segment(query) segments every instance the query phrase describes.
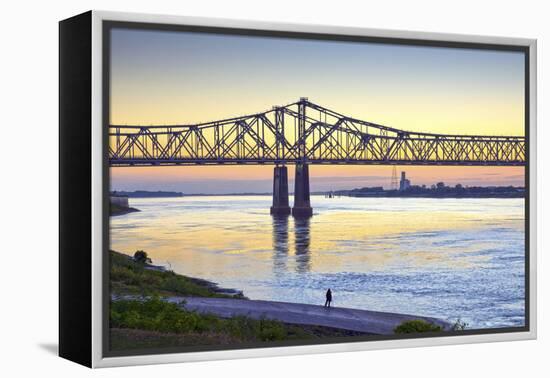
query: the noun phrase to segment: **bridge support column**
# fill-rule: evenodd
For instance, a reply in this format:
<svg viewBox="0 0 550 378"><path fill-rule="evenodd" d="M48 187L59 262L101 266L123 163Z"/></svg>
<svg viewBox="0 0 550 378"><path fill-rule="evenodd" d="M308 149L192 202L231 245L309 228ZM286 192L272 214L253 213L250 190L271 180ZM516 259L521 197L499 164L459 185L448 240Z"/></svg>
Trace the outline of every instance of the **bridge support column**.
<svg viewBox="0 0 550 378"><path fill-rule="evenodd" d="M296 164L295 177L294 202L294 206L292 210L292 216L299 218L307 218L312 216L312 209L310 203L309 171L309 166L306 164Z"/></svg>
<svg viewBox="0 0 550 378"><path fill-rule="evenodd" d="M273 189L273 202L270 211L271 214L277 216L285 216L290 215L291 211L289 205L288 182L288 175L286 166L277 166L274 168Z"/></svg>

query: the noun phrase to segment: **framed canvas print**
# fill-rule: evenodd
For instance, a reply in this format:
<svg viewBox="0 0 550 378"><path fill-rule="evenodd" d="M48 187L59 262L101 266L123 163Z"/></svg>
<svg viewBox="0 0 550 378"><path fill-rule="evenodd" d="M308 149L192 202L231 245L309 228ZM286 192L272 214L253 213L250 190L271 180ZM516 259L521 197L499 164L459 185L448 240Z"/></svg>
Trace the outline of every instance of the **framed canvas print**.
<svg viewBox="0 0 550 378"><path fill-rule="evenodd" d="M525 339L536 338L536 40L427 33L91 11L60 22L60 356L91 367L114 366Z"/></svg>

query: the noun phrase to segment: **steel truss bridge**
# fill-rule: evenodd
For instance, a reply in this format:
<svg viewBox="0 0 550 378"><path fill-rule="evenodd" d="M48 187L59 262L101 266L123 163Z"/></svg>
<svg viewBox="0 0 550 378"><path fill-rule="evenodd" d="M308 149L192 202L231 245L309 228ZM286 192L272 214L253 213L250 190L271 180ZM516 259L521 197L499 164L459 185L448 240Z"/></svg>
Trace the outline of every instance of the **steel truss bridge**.
<svg viewBox="0 0 550 378"><path fill-rule="evenodd" d="M276 106L264 112L191 125L170 125L156 126L134 125L109 125L109 166L147 166L237 164L375 164L420 165L525 166L526 156L525 136L449 135L406 131L346 116L302 98L297 102L284 106Z"/></svg>

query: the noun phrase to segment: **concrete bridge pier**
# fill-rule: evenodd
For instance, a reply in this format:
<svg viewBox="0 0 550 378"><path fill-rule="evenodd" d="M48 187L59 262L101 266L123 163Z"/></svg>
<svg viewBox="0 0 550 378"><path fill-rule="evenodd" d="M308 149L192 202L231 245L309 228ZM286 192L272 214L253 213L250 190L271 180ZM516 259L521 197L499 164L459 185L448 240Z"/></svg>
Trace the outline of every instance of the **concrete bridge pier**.
<svg viewBox="0 0 550 378"><path fill-rule="evenodd" d="M272 206L270 209L270 214L277 216L286 216L290 215L291 211L289 204L288 183L288 175L286 166L277 166L274 168L273 189L273 201Z"/></svg>
<svg viewBox="0 0 550 378"><path fill-rule="evenodd" d="M294 202L294 206L292 209L292 215L297 218L307 218L312 216L312 209L310 203L309 171L309 166L306 164L296 164L295 177Z"/></svg>

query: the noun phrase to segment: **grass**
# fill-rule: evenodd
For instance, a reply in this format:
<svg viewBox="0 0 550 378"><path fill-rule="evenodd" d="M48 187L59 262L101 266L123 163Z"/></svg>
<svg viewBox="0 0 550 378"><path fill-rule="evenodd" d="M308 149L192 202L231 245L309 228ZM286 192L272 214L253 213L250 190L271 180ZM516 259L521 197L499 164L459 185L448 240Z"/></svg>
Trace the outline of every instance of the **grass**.
<svg viewBox="0 0 550 378"><path fill-rule="evenodd" d="M167 296L221 297L230 298L231 296L218 293L205 281L196 280L192 278L177 274L171 271L164 271L148 269L149 264L139 263L134 261L128 256L114 251L110 251L110 276L111 294L120 295Z"/></svg>
<svg viewBox="0 0 550 378"><path fill-rule="evenodd" d="M177 334L188 333L220 333L244 341L267 341L284 340L289 334L281 322L264 319L256 320L245 317L234 317L225 319L212 315L183 310L175 303L166 302L159 298L153 298L145 300L119 300L111 303L111 326L115 328L128 328Z"/></svg>
<svg viewBox="0 0 550 378"><path fill-rule="evenodd" d="M124 328L110 328L110 334L111 350L116 351L123 351L141 349L151 349L175 347L186 347L216 345L234 345L240 341L226 335L217 333L197 333L191 332L183 334L168 333Z"/></svg>

